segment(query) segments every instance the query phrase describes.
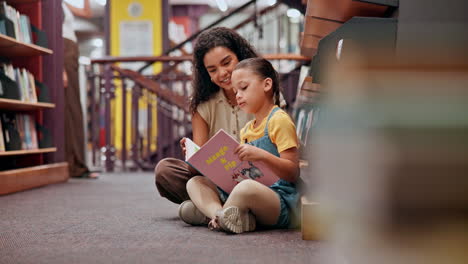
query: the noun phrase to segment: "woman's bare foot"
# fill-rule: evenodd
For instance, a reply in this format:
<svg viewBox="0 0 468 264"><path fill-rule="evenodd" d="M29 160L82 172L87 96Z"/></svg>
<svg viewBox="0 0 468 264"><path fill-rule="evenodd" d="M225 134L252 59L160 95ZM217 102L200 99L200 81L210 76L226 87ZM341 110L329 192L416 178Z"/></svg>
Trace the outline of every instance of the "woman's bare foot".
<svg viewBox="0 0 468 264"><path fill-rule="evenodd" d="M91 179L98 179L99 177L99 173L95 172L91 172L88 174L88 178Z"/></svg>
<svg viewBox="0 0 468 264"><path fill-rule="evenodd" d="M94 172L88 171L79 176L73 178L89 179L98 179L100 175L99 174L98 172Z"/></svg>

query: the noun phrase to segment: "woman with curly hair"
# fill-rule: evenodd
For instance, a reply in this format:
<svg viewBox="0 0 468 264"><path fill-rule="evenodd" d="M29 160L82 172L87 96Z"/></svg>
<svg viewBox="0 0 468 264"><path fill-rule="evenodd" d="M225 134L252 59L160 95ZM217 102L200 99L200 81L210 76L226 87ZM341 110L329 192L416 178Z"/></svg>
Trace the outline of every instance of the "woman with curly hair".
<svg viewBox="0 0 468 264"><path fill-rule="evenodd" d="M193 141L200 146L207 142L219 129L223 129L234 137L239 139L240 130L253 116L240 110L236 102L236 97L232 89L231 74L235 66L242 60L258 56L252 46L242 37L233 30L221 27L217 27L208 30L200 34L194 47L193 64L193 93L191 98L190 107L192 114ZM175 158L165 158L156 165L155 172L155 183L160 195L175 203L179 204L190 199L187 193L186 184L192 177L200 174L183 161ZM195 210L194 205L189 201L181 205L179 213L183 210ZM185 154L185 137L180 142L183 151ZM195 219L182 219L187 222L193 223Z"/></svg>

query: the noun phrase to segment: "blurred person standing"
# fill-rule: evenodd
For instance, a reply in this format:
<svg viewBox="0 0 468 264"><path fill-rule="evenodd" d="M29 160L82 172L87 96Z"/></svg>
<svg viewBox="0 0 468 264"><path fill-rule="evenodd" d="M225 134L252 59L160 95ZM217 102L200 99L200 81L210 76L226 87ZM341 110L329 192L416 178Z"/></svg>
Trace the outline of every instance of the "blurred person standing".
<svg viewBox="0 0 468 264"><path fill-rule="evenodd" d="M85 144L82 108L80 100L80 91L78 75L78 63L79 53L76 34L74 28L75 21L74 16L86 18L90 18L92 14L89 0L85 0L82 8L76 7L62 0L63 16L62 34L64 43L64 73L63 71L65 94L65 146L66 160L69 166L69 176L77 178L83 178L96 179L99 175L95 172L90 171L85 162L84 148Z"/></svg>

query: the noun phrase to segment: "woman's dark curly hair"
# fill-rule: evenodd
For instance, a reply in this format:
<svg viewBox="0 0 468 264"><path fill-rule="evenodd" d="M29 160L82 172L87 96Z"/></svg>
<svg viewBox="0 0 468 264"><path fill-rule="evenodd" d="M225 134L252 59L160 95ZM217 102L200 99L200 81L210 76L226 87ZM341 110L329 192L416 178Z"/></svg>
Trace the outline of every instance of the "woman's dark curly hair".
<svg viewBox="0 0 468 264"><path fill-rule="evenodd" d="M239 61L249 58L258 57L258 55L252 46L241 36L233 30L223 27L217 27L205 31L199 35L194 46L193 61L193 75L192 84L193 90L190 103L190 109L193 114L196 110L198 105L208 100L219 91L220 87L212 82L203 62L205 54L216 47L224 47L232 51L237 57Z"/></svg>
<svg viewBox="0 0 468 264"><path fill-rule="evenodd" d="M280 104L280 93L279 76L277 72L269 61L263 58L250 58L245 60L241 61L235 66L234 70L244 69L248 69L256 75L263 79L270 78L272 79L272 88L274 103L279 106Z"/></svg>

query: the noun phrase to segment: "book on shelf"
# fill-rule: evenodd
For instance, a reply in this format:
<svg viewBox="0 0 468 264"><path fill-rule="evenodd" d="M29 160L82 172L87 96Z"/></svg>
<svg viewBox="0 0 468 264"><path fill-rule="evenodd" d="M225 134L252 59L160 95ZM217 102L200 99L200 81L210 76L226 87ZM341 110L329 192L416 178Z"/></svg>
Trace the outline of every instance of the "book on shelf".
<svg viewBox="0 0 468 264"><path fill-rule="evenodd" d="M6 2L5 1L1 1L0 4L0 20L4 22L5 28L5 35L10 36L8 37L16 38L14 24L11 17L10 13L10 9Z"/></svg>
<svg viewBox="0 0 468 264"><path fill-rule="evenodd" d="M300 71L298 83L296 90L296 98L298 98L302 87L302 85L306 77L310 75L310 66L303 65L302 67L301 65Z"/></svg>
<svg viewBox="0 0 468 264"><path fill-rule="evenodd" d="M19 100L21 99L20 92L17 83L12 80L6 75L1 71L0 72L0 98L5 98Z"/></svg>
<svg viewBox="0 0 468 264"><path fill-rule="evenodd" d="M267 186L271 185L280 179L271 169L262 162L258 161L241 161L238 156L234 152L239 144L238 141L221 129L209 140L201 147L197 145L192 141L187 138L185 143L186 151L186 162L202 174L207 177L220 188L229 194L235 186L243 180L248 179L255 180Z"/></svg>
<svg viewBox="0 0 468 264"><path fill-rule="evenodd" d="M0 14L0 34L7 35L6 26L5 20L3 19L2 18Z"/></svg>
<svg viewBox="0 0 468 264"><path fill-rule="evenodd" d="M5 148L6 151L21 150L21 142L15 115L14 113L8 113L4 112L6 113L0 113L0 116L2 124L4 138Z"/></svg>
<svg viewBox="0 0 468 264"><path fill-rule="evenodd" d="M20 100L26 102L37 102L38 100L36 89L36 83L33 74L27 70L23 68L14 68L11 63L7 62L0 62L0 97Z"/></svg>
<svg viewBox="0 0 468 264"><path fill-rule="evenodd" d="M310 76L306 76L303 81L298 92L295 103L294 108L293 115L296 125L296 132L301 146L306 146L308 142L312 128L317 122L320 111L319 105L321 96L320 91L320 85L312 82L313 78Z"/></svg>
<svg viewBox="0 0 468 264"><path fill-rule="evenodd" d="M12 38L16 38L14 29L14 25L12 21L5 15L4 14L0 14L0 21L4 22L1 24L4 25L4 32L1 33ZM3 31L3 26L2 29Z"/></svg>
<svg viewBox="0 0 468 264"><path fill-rule="evenodd" d="M50 103L51 101L49 94L49 88L43 83L39 82L36 80L35 79L34 84L38 92L37 97L38 102L41 102Z"/></svg>
<svg viewBox="0 0 468 264"><path fill-rule="evenodd" d="M5 151L5 146L3 132L2 123L0 119L0 152Z"/></svg>
<svg viewBox="0 0 468 264"><path fill-rule="evenodd" d="M20 26L23 39L23 42L30 44L32 43L32 34L29 17L25 15L21 14L20 15L19 20L21 27Z"/></svg>
<svg viewBox="0 0 468 264"><path fill-rule="evenodd" d="M19 136L21 144L21 148L22 150L26 149L25 135L25 131L24 124L23 120L19 114L15 114L16 122L17 125L17 129Z"/></svg>
<svg viewBox="0 0 468 264"><path fill-rule="evenodd" d="M49 148L53 147L53 143L52 136L51 132L44 126L38 123L35 123L36 127L37 134L37 144L39 148Z"/></svg>
<svg viewBox="0 0 468 264"><path fill-rule="evenodd" d="M12 34L11 34L13 38L17 39L19 38L18 29L18 25L16 19L16 9L9 5L4 1L2 1L1 5L3 8L5 16L9 21L11 21L13 28L12 27L13 31Z"/></svg>
<svg viewBox="0 0 468 264"><path fill-rule="evenodd" d="M4 146L5 144L4 150L10 151L15 150L25 150L38 149L39 147L35 119L33 115L29 114L8 112L4 112L0 114Z"/></svg>
<svg viewBox="0 0 468 264"><path fill-rule="evenodd" d="M29 90L28 90L30 94L30 99L31 97L32 102L38 102L37 92L36 89L37 89L35 83L34 75L32 73L28 72L27 73L27 78L29 86Z"/></svg>
<svg viewBox="0 0 468 264"><path fill-rule="evenodd" d="M28 114L16 114L17 121L19 125L20 141L21 139L22 145L22 149L25 150L35 149L39 148L36 142L38 141L34 139L37 138L36 126L35 125L35 120L33 116Z"/></svg>
<svg viewBox="0 0 468 264"><path fill-rule="evenodd" d="M4 22L5 34L21 42L28 43L32 43L32 31L29 17L23 14L20 14L18 10L11 6L6 3L6 1L0 1L0 20Z"/></svg>
<svg viewBox="0 0 468 264"><path fill-rule="evenodd" d="M45 32L31 24L31 29L32 33L33 43L39 46L46 48L48 48L48 38L46 32Z"/></svg>
<svg viewBox="0 0 468 264"><path fill-rule="evenodd" d="M319 112L319 108L311 105L309 106L302 106L299 110L298 108L295 124L296 122L296 133L301 146L307 146L309 140L311 129L316 123L318 118Z"/></svg>

